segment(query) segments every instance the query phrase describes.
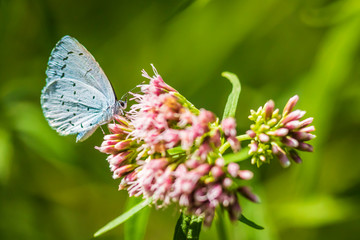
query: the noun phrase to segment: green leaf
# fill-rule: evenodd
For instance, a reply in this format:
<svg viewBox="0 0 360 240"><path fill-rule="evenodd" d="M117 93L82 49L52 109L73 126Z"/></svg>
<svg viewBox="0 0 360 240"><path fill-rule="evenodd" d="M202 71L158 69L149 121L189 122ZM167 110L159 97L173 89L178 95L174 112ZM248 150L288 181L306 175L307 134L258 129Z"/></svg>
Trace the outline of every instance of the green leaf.
<svg viewBox="0 0 360 240"><path fill-rule="evenodd" d="M4 129L0 129L0 183L4 183L7 181L10 174L10 169L13 156L13 151L14 151L13 147L11 143L11 137L9 133Z"/></svg>
<svg viewBox="0 0 360 240"><path fill-rule="evenodd" d="M227 164L231 162L238 162L243 161L249 158L248 151L249 151L249 147L246 147L235 153L230 153L223 156L224 160L225 160L225 164Z"/></svg>
<svg viewBox="0 0 360 240"><path fill-rule="evenodd" d="M124 223L124 234L125 240L143 240L144 238L149 217L151 208L146 208L142 209L141 213L135 215L129 219ZM130 197L132 198L128 198L126 205L126 209L130 209L137 205L137 204L141 203L142 198Z"/></svg>
<svg viewBox="0 0 360 240"><path fill-rule="evenodd" d="M183 153L186 151L180 146L176 147L175 147L167 150L168 154L172 155L181 154L179 153Z"/></svg>
<svg viewBox="0 0 360 240"><path fill-rule="evenodd" d="M251 227L257 229L262 230L265 228L263 227L258 225L252 221L248 219L243 215L241 215L238 220Z"/></svg>
<svg viewBox="0 0 360 240"><path fill-rule="evenodd" d="M233 88L228 98L225 108L223 116L223 119L230 117L235 117L235 114L237 106L239 96L241 91L241 87L240 82L238 78L235 74L228 72L224 72L223 71L222 76L226 78L230 81L233 86Z"/></svg>
<svg viewBox="0 0 360 240"><path fill-rule="evenodd" d="M186 214L181 213L176 225L173 239L176 240L198 240L200 235L202 223L202 219L201 217L185 215Z"/></svg>
<svg viewBox="0 0 360 240"><path fill-rule="evenodd" d="M151 199L147 199L136 205L132 208L115 219L110 222L106 225L97 231L94 235L94 237L97 237L108 231L109 231L126 221L137 213L145 207L151 202Z"/></svg>

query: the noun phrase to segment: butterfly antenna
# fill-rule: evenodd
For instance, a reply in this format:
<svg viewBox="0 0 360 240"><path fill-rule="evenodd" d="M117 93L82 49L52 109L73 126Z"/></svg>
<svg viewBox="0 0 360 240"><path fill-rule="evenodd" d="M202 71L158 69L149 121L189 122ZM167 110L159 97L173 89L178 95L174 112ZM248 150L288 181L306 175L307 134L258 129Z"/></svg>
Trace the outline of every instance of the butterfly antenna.
<svg viewBox="0 0 360 240"><path fill-rule="evenodd" d="M125 102L127 102L128 96L131 91L139 87L139 85L136 86L126 93L121 97L121 100L124 99L125 96L126 98ZM141 84L145 83L145 82L144 80ZM137 91L136 93L138 93Z"/></svg>

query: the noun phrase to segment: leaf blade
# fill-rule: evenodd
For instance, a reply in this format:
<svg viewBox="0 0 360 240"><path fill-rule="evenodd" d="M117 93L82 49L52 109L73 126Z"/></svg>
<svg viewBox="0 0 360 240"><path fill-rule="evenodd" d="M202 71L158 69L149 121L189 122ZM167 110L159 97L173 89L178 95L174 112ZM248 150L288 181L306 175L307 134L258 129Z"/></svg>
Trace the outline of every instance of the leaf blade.
<svg viewBox="0 0 360 240"><path fill-rule="evenodd" d="M181 213L181 214L178 220L175 228L173 240L198 240L200 235L202 223L202 218L193 215L191 216Z"/></svg>
<svg viewBox="0 0 360 240"><path fill-rule="evenodd" d="M132 208L113 220L97 231L94 235L94 237L97 237L111 230L124 222L130 218L141 210L148 205L151 201L151 199L147 199L143 201L136 205Z"/></svg>
<svg viewBox="0 0 360 240"><path fill-rule="evenodd" d="M241 90L241 85L239 80L237 76L234 74L230 72L223 72L221 75L226 78L230 81L233 87L231 93L229 94L227 102L225 106L223 117L223 119L230 117L235 117L236 110L239 97Z"/></svg>
<svg viewBox="0 0 360 240"><path fill-rule="evenodd" d="M147 225L150 213L150 208L143 208L141 212L141 213L133 215L133 216L124 223L124 236L125 240L143 240L145 235ZM126 209L130 209L140 203L141 203L141 199L140 198L130 197L132 198L128 198L126 205Z"/></svg>
<svg viewBox="0 0 360 240"><path fill-rule="evenodd" d="M240 152L231 153L223 155L223 160L224 158L225 164L227 164L233 162L238 162L246 160L250 157L248 153L249 149L249 147L244 147L244 148L239 151Z"/></svg>
<svg viewBox="0 0 360 240"><path fill-rule="evenodd" d="M239 218L238 220L243 223L251 227L259 230L263 230L265 228L248 219L242 214Z"/></svg>

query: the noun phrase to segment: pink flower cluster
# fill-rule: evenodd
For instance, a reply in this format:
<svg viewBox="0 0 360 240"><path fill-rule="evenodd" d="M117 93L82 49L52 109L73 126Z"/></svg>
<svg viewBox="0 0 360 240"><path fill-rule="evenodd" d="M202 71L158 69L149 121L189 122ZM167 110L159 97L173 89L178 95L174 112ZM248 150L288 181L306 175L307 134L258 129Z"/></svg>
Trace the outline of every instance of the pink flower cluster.
<svg viewBox="0 0 360 240"><path fill-rule="evenodd" d="M225 119L222 123L222 128L218 126L216 116L211 112L204 109L197 109L174 89L166 84L158 74L155 68L153 68L155 76L151 77L143 70L143 76L150 79L150 84L140 85L142 94L133 94L134 98L137 104L132 105L128 116L135 129L130 135L137 139L145 141L145 147L150 149L150 153L159 153L164 154L166 150L181 145L182 149L192 151L192 146L198 149L196 153L204 162L209 154L217 149L221 144L221 131L231 140L234 150L238 150L240 146L239 142L236 138L236 124L233 118Z"/></svg>
<svg viewBox="0 0 360 240"><path fill-rule="evenodd" d="M249 154L252 155L252 164L256 163L260 165L264 162L268 162L275 156L279 159L280 163L283 167L287 167L291 164L289 158L297 163L301 163L301 159L296 150L312 152L314 147L306 142L316 137L311 133L315 131L315 127L310 125L314 119L311 117L301 121L300 119L305 115L305 111L298 110L292 111L300 97L296 95L290 98L283 110L282 114L279 113L279 109L275 109L275 103L270 99L264 106L259 108L257 111L251 110L250 120L254 121L247 133L248 136L252 138L251 142L249 145L250 149Z"/></svg>
<svg viewBox="0 0 360 240"><path fill-rule="evenodd" d="M237 197L241 195L256 203L260 200L242 183L252 178L253 174L247 170L240 170L239 164L233 163L226 164L218 149L226 139L234 151L240 150L240 144L236 137L236 124L233 118L224 119L221 124L213 113L204 109L197 109L174 89L165 83L153 67L155 76L151 77L143 70L143 76L150 79L150 83L140 85L141 94L132 94L136 104L132 105L126 117L116 116L117 123L109 124L110 134L105 136L102 144L98 149L102 152L109 154L108 161L114 178L120 178L121 182L119 188L128 190L130 196L141 196L145 198L151 198L156 206L161 207L174 203L188 213L204 217L204 225L210 225L214 216L216 207L221 207L227 211L231 219L235 220L240 216L241 210Z"/></svg>

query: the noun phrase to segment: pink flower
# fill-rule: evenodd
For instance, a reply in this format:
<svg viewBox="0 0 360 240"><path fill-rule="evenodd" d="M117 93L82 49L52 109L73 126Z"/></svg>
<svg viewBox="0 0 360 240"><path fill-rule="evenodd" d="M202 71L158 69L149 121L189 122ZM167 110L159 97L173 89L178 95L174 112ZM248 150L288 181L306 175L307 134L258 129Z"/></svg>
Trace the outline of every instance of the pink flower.
<svg viewBox="0 0 360 240"><path fill-rule="evenodd" d="M175 203L185 211L191 214L204 217L204 224L209 226L214 218L216 208L220 206L228 212L231 219L235 220L241 212L237 196L240 192L240 183L252 177L252 172L240 169L238 164L232 163L226 165L219 150L226 138L234 151L240 150L240 143L236 137L236 123L234 118L227 118L219 125L218 120L214 113L204 109L198 110L174 89L165 83L152 65L155 74L152 78L143 70L143 76L150 79L150 83L138 85L142 93L132 93L134 102L126 116L115 116L116 122L109 124L110 134L105 136L102 145L96 149L109 155L107 159L114 178L120 178L119 190L127 190L130 196L140 196L153 199L153 203L159 208ZM297 132L292 138L309 138L308 133ZM305 144L298 147L306 148ZM178 150L173 153L173 149Z"/></svg>
<svg viewBox="0 0 360 240"><path fill-rule="evenodd" d="M224 132L225 136L230 137L236 137L236 122L234 118L230 117L223 120L222 120L221 124L223 132Z"/></svg>

